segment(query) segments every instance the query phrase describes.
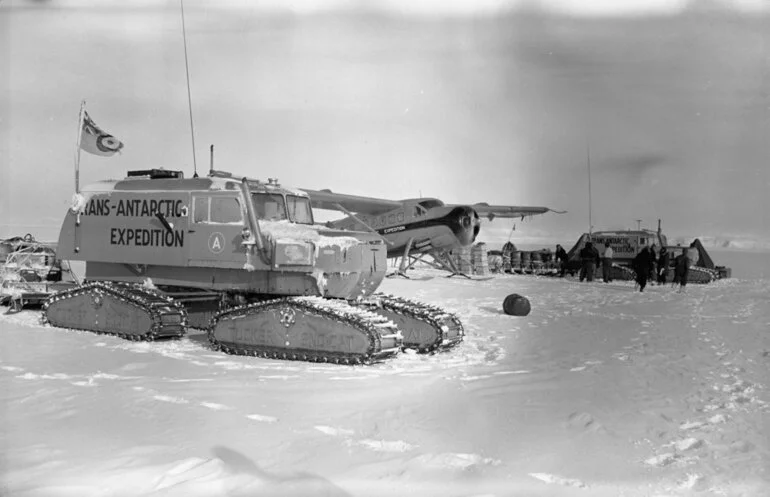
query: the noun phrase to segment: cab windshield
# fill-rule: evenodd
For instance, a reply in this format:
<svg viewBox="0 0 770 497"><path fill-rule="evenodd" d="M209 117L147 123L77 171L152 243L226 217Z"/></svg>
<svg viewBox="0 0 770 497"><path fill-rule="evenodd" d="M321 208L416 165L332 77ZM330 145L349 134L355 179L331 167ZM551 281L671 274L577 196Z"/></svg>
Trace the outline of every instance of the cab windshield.
<svg viewBox="0 0 770 497"><path fill-rule="evenodd" d="M313 220L311 206L308 198L292 195L287 195L285 199L282 194L260 193L253 193L252 197L256 214L258 219L276 221L289 219L293 222L301 224L313 224Z"/></svg>
<svg viewBox="0 0 770 497"><path fill-rule="evenodd" d="M294 195L287 195L286 199L290 218L293 222L300 224L313 224L313 220L312 211L309 199L307 198Z"/></svg>
<svg viewBox="0 0 770 497"><path fill-rule="evenodd" d="M258 219L275 221L287 219L287 212L283 196L279 194L253 193L252 197L256 215Z"/></svg>

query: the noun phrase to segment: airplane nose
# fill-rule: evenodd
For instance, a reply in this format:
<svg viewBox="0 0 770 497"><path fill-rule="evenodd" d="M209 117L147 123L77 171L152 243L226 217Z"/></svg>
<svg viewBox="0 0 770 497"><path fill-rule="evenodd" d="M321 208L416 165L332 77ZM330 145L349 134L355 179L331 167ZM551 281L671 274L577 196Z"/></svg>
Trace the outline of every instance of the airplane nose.
<svg viewBox="0 0 770 497"><path fill-rule="evenodd" d="M474 209L466 208L458 212L457 223L457 228L454 230L457 237L462 246L467 246L473 244L480 230L480 218Z"/></svg>

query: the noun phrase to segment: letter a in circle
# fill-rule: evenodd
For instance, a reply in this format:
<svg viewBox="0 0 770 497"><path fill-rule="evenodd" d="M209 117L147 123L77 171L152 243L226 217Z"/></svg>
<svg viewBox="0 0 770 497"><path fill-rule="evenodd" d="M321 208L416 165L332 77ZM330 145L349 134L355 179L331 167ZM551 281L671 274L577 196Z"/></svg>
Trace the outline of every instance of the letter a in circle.
<svg viewBox="0 0 770 497"><path fill-rule="evenodd" d="M224 250L225 246L225 240L223 234L219 232L215 232L210 235L208 242L208 246L210 251L215 254L219 254Z"/></svg>

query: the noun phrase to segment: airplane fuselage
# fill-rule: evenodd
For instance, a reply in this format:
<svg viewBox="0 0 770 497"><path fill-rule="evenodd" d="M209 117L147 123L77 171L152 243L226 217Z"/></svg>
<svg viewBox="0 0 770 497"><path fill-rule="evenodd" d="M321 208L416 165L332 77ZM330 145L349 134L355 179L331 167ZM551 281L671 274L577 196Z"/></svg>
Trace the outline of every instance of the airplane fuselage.
<svg viewBox="0 0 770 497"><path fill-rule="evenodd" d="M445 206L440 201L433 199L416 199L404 202L404 207L395 209L379 215L359 214L329 223L333 228L356 230L371 228L386 240L388 257L402 256L407 245L411 239L411 252L444 252L472 244L478 234L479 228L478 216L470 206Z"/></svg>
<svg viewBox="0 0 770 497"><path fill-rule="evenodd" d="M408 268L403 264L406 259L421 260L423 254L429 254L439 267L457 273L451 258L447 257L449 251L468 246L474 242L480 230L480 216L488 218L516 218L542 214L551 210L546 207L493 205L483 202L470 205L455 204L447 205L435 198L419 198L395 200L335 193L330 190L303 190L310 196L312 208L345 212L346 218L326 223L330 227L347 230L366 230L377 233L386 240L388 257L402 257L402 265L398 273L403 274ZM412 258L412 253L422 254Z"/></svg>

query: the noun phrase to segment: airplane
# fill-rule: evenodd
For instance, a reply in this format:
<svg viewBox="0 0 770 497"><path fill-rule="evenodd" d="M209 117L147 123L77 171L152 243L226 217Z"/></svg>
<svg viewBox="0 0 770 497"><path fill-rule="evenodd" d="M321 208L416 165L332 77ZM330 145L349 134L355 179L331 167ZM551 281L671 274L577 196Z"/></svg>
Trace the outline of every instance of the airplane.
<svg viewBox="0 0 770 497"><path fill-rule="evenodd" d="M451 276L464 274L460 272L450 254L453 250L473 244L480 231L481 217L485 217L491 221L495 218L523 218L549 212L564 213L545 207L492 205L481 203L471 205L447 204L437 198L417 198L394 200L335 193L328 189L320 190L301 189L309 195L312 208L342 212L348 216L325 224L331 228L349 230L367 230L379 234L386 241L388 258L401 257L401 263L395 275L406 277L406 271L422 260L434 267L449 271ZM430 256L432 260L425 260L425 256Z"/></svg>

